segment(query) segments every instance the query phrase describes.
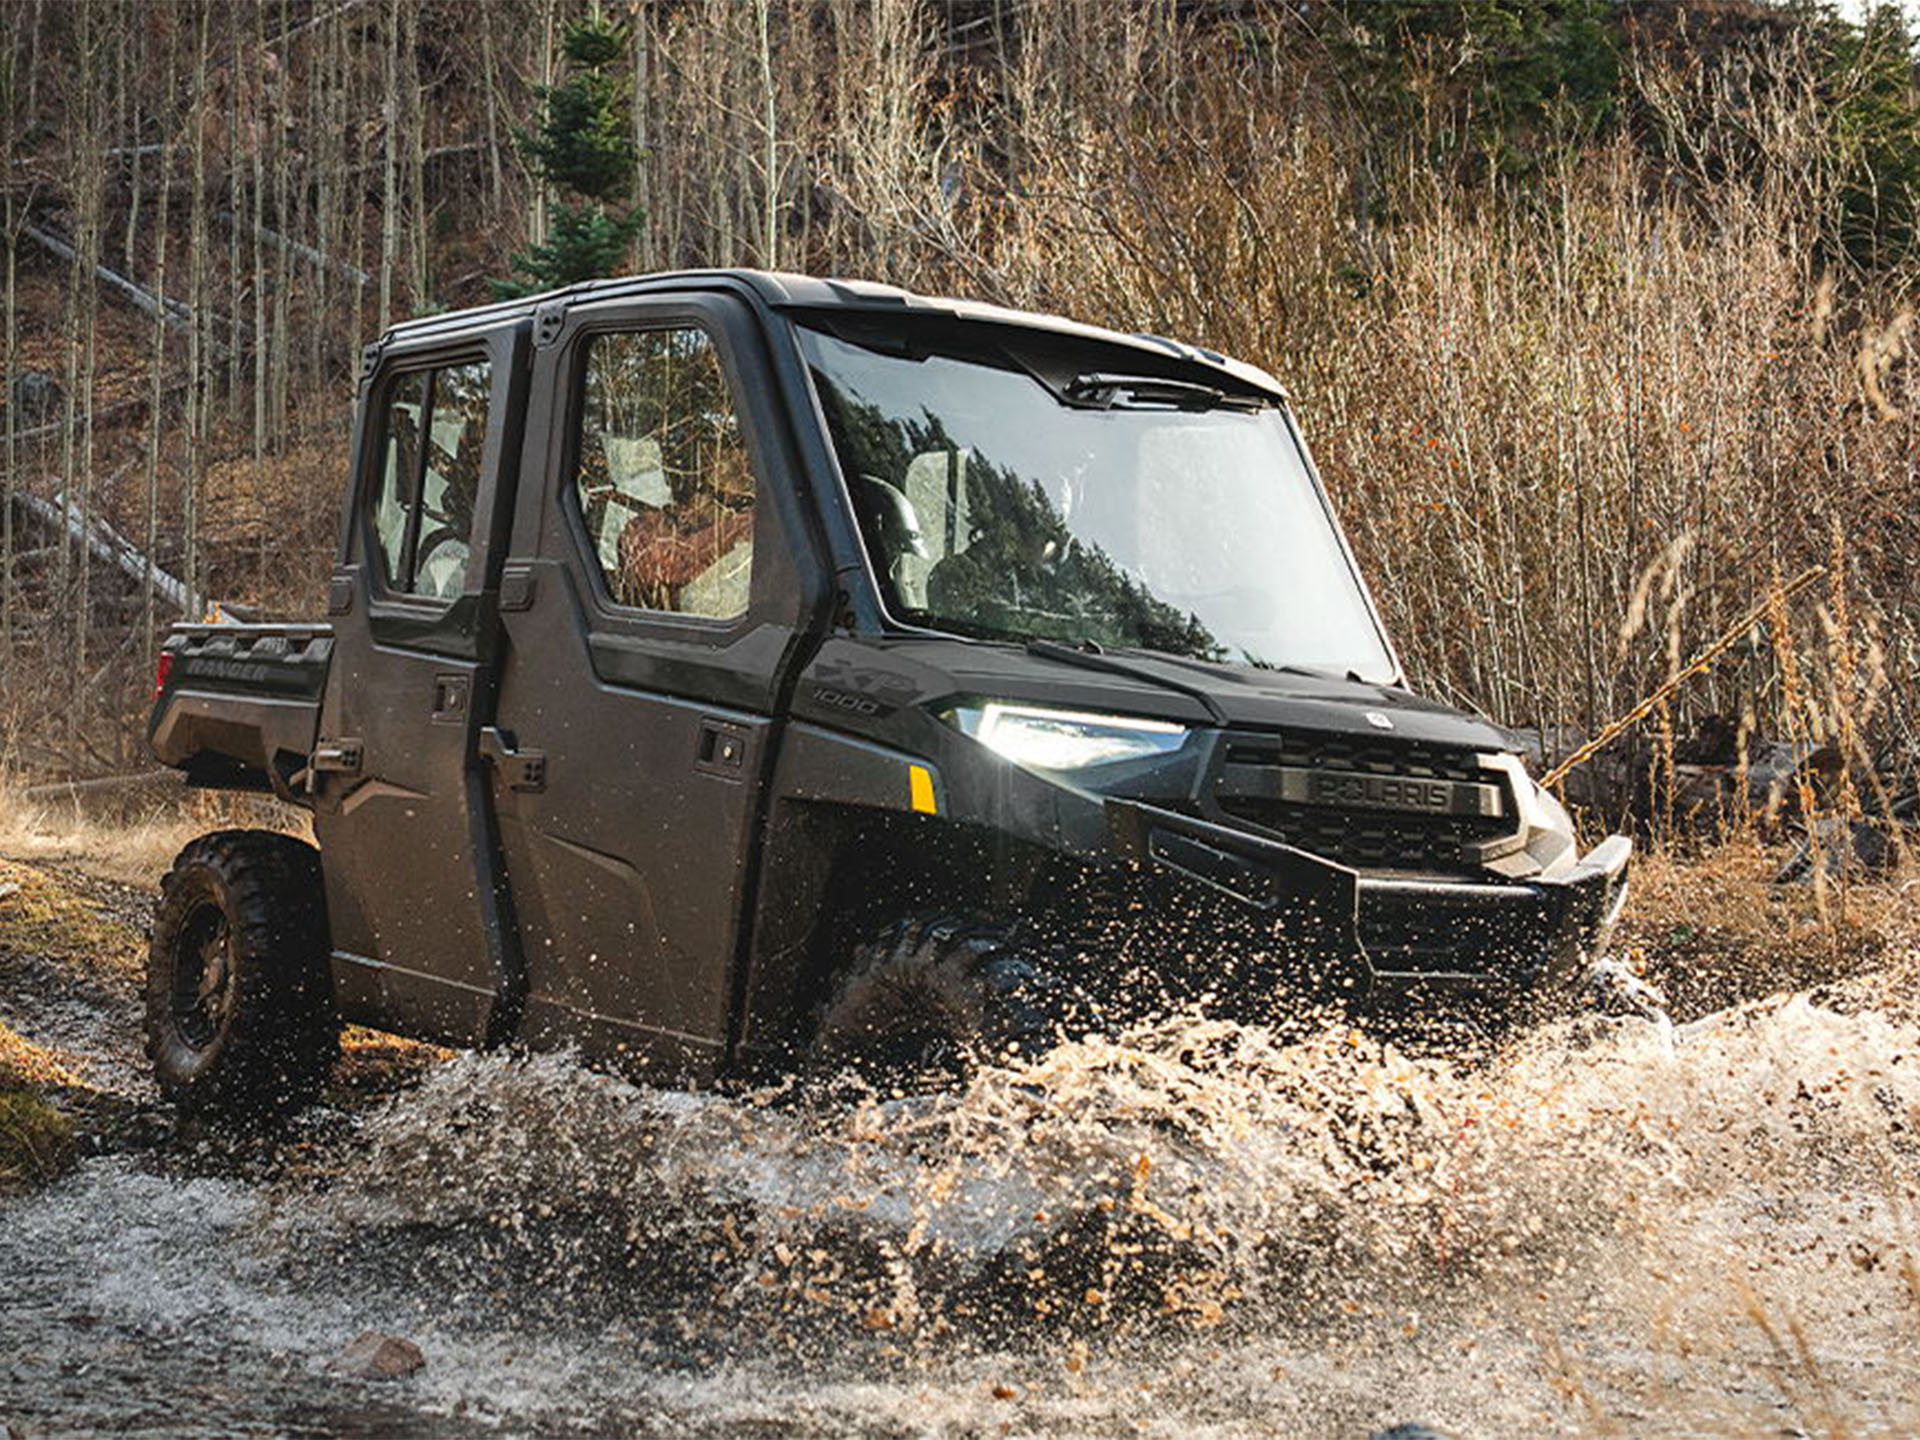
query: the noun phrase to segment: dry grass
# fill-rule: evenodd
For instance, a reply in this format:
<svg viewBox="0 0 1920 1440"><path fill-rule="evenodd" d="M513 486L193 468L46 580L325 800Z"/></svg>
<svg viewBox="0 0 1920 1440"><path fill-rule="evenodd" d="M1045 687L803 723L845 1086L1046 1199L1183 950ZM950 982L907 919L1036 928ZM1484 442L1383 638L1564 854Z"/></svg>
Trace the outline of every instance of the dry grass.
<svg viewBox="0 0 1920 1440"><path fill-rule="evenodd" d="M0 1089L51 1088L77 1088L86 1084L81 1077L84 1061L65 1052L30 1041L0 1021Z"/></svg>
<svg viewBox="0 0 1920 1440"><path fill-rule="evenodd" d="M84 1084L74 1067L79 1063L72 1057L31 1042L0 1021L0 1195L51 1179L70 1158L74 1134L74 1122L48 1101L43 1092L50 1089L84 1089Z"/></svg>
<svg viewBox="0 0 1920 1440"><path fill-rule="evenodd" d="M1781 990L1815 987L1877 971L1904 973L1920 958L1920 870L1866 882L1777 885L1771 879L1787 856L1781 849L1741 838L1690 856L1656 852L1637 859L1632 893L1616 944L1643 961L1648 975L1667 991L1681 1020Z"/></svg>
<svg viewBox="0 0 1920 1440"><path fill-rule="evenodd" d="M0 854L19 860L68 865L108 881L143 888L154 888L181 848L200 833L228 827L277 829L311 838L305 814L262 797L189 790L174 782L126 801L63 799L24 800L19 790L0 785Z"/></svg>
<svg viewBox="0 0 1920 1440"><path fill-rule="evenodd" d="M0 858L0 932L9 951L42 955L75 968L112 972L123 976L138 969L145 949L145 937L108 913L98 904L35 866Z"/></svg>

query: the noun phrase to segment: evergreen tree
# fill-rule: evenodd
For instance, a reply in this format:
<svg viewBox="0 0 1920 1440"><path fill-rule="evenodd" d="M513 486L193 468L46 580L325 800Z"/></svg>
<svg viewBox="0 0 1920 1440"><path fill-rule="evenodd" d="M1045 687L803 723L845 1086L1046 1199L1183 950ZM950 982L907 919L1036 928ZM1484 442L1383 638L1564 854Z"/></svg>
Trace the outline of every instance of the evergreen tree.
<svg viewBox="0 0 1920 1440"><path fill-rule="evenodd" d="M615 68L628 49L626 28L596 16L567 25L561 46L569 72L561 83L537 89L544 113L537 130L516 132L516 144L542 181L575 197L554 206L547 240L513 256L514 279L492 282L496 298L514 298L621 271L642 217L639 207L625 208L639 155L632 137L630 80Z"/></svg>

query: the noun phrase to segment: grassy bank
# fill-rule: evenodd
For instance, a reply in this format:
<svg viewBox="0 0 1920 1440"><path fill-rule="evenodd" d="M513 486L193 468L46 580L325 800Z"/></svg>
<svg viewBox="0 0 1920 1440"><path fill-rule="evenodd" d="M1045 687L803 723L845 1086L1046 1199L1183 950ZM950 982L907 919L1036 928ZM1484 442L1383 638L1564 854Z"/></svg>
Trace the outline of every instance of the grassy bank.
<svg viewBox="0 0 1920 1440"><path fill-rule="evenodd" d="M84 1089L84 1083L60 1053L27 1040L0 1021L0 1195L26 1188L57 1175L72 1154L75 1129L74 1119L48 1099L51 1091Z"/></svg>
<svg viewBox="0 0 1920 1440"><path fill-rule="evenodd" d="M110 1000L123 1004L136 984L143 939L137 928L73 882L41 867L0 859L0 1193L16 1192L55 1177L74 1156L81 1128L110 1102L92 1073L104 1059L49 1042L19 1020L30 1001L43 1003L50 997L102 1012L102 1029L111 1024L104 1014Z"/></svg>

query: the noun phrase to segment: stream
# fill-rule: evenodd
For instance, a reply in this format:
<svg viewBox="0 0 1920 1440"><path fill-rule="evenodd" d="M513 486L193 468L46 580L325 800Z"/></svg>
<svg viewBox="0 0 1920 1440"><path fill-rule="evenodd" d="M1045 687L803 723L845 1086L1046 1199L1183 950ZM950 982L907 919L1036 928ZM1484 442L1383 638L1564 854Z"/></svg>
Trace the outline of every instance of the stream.
<svg viewBox="0 0 1920 1440"><path fill-rule="evenodd" d="M1586 1017L1541 1029L1491 1059L1412 1059L1336 1026L1299 1043L1190 1016L1075 1045L944 1096L807 1103L787 1094L691 1094L640 1088L557 1056L457 1055L364 1110L314 1109L253 1149L214 1136L88 1159L47 1190L0 1204L0 1419L19 1438L99 1435L1356 1436L1416 1420L1458 1435L1908 1436L1920 1431L1919 1036L1864 978L1715 1013L1685 1026ZM399 1381L352 1380L332 1367L344 1345L370 1328L419 1344L425 1368Z"/></svg>

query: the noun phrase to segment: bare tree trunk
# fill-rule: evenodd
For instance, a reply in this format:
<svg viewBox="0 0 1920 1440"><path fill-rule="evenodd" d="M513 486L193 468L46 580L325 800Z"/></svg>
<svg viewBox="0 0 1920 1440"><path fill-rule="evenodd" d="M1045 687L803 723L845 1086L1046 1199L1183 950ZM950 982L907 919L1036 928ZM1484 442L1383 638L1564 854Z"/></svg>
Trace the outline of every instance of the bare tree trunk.
<svg viewBox="0 0 1920 1440"><path fill-rule="evenodd" d="M389 0L386 28L383 35L384 119L384 173L378 326L383 330L392 320L393 271L397 262L398 237L399 181L398 161L399 99L398 47L400 0Z"/></svg>
<svg viewBox="0 0 1920 1440"><path fill-rule="evenodd" d="M408 143L408 171L407 196L409 232L410 311L415 314L425 311L430 301L430 259L425 187L424 120L418 59L418 28L419 0L401 0L403 23L401 34L402 66L400 75L404 122Z"/></svg>
<svg viewBox="0 0 1920 1440"><path fill-rule="evenodd" d="M81 28L79 67L82 121L79 139L79 233L77 247L87 280L81 300L83 356L79 402L83 410L78 484L81 525L91 525L94 499L95 389L97 370L97 327L101 290L93 277L100 264L103 236L102 208L104 181L99 153L102 147L103 103L98 73L102 41L99 34L100 10L88 6L91 16ZM83 668L87 661L92 617L92 552L83 544L79 549L78 590L73 654ZM78 732L83 721L72 706L66 711L71 729ZM62 483L67 496L73 495L74 478L70 470Z"/></svg>
<svg viewBox="0 0 1920 1440"><path fill-rule="evenodd" d="M556 14L556 0L541 0L540 84L543 88L552 86L554 76L554 49ZM532 191L531 217L529 231L530 245L544 244L548 237L548 197L544 180L529 169L528 176Z"/></svg>
<svg viewBox="0 0 1920 1440"><path fill-rule="evenodd" d="M264 591L270 522L266 494L267 368L268 358L264 231L266 98L263 87L256 92L250 111L253 134L251 173L252 205L253 374L252 384L254 495L256 518L256 597ZM252 0L254 53L265 52L265 0Z"/></svg>
<svg viewBox="0 0 1920 1440"><path fill-rule="evenodd" d="M0 477L0 694L4 694L14 667L15 642L14 629L15 576L14 567L13 499L17 473L18 391L8 395L4 443L4 477ZM17 375L17 238L13 188L0 187L4 193L6 258L5 273L4 373L10 380ZM10 162L13 147L12 118L13 93L10 75L4 96L0 96L0 108L6 112L0 122L5 128L3 153Z"/></svg>
<svg viewBox="0 0 1920 1440"><path fill-rule="evenodd" d="M657 268L654 244L653 197L651 183L653 160L649 143L651 31L651 7L642 0L633 19L633 59L634 73L632 107L636 170L634 184L635 201L640 213L638 240L640 268L644 271Z"/></svg>
<svg viewBox="0 0 1920 1440"><path fill-rule="evenodd" d="M285 453L290 363L289 311L292 285L292 240L276 245L268 413L269 446L276 456ZM292 146L284 142L290 128L291 74L282 74L272 113L274 136L274 219L289 236L299 229L295 215L291 174L293 162ZM290 0L281 0L281 33L286 33L293 25ZM262 239L273 239L273 232L261 227Z"/></svg>
<svg viewBox="0 0 1920 1440"><path fill-rule="evenodd" d="M144 551L149 567L143 606L143 656L151 662L155 654L156 623L155 598L151 572L159 538L159 469L165 429L163 417L163 379L167 366L166 285L170 194L171 128L176 122L175 106L176 96L174 47L169 37L165 66L167 78L165 102L162 114L162 140L156 170L159 181L154 288L161 302L156 309L152 340L149 429L146 458L145 533Z"/></svg>
<svg viewBox="0 0 1920 1440"><path fill-rule="evenodd" d="M344 178L343 202L350 217L350 256L354 264L365 264L367 204L358 182ZM358 73L352 63L352 49L345 33L340 38L342 109L343 121L357 112L353 103L360 98L353 82ZM355 295L352 313L351 346L348 355L350 365L357 367L365 336L367 296L362 292ZM371 139L364 124L353 127L358 137L359 166L354 173L363 175L370 162ZM384 308L388 298L390 281L383 276L381 290L377 297ZM380 327L386 325L383 307Z"/></svg>
<svg viewBox="0 0 1920 1440"><path fill-rule="evenodd" d="M186 598L185 619L197 619L201 611L201 579L198 549L198 485L209 396L206 357L207 228L206 173L207 86L210 16L206 7L198 15L194 80L190 113L193 130L192 183L190 191L189 309L192 320L189 342L185 469L182 500L183 561L182 570Z"/></svg>
<svg viewBox="0 0 1920 1440"><path fill-rule="evenodd" d="M778 154L777 93L774 77L770 29L771 0L755 0L762 103L763 150L761 163L763 187L763 230L760 261L766 269L778 269L778 251L781 180Z"/></svg>
<svg viewBox="0 0 1920 1440"><path fill-rule="evenodd" d="M242 37L246 30L236 9L242 0L230 0L228 12L230 39L228 83L228 142L226 158L228 177L227 209L236 216L242 213L241 128L241 108L250 98L241 86L249 71L242 53ZM240 229L237 225L229 231L228 260L229 327L225 390L229 402L240 393L242 378L241 366L244 342L243 273Z"/></svg>

